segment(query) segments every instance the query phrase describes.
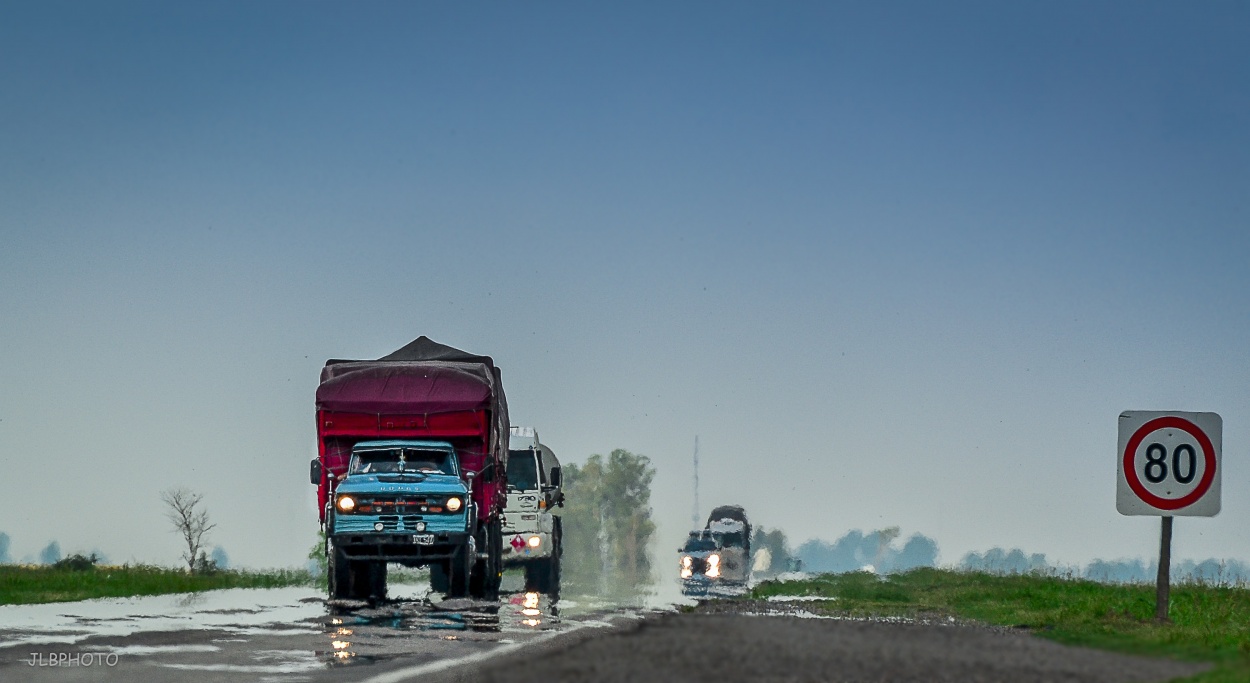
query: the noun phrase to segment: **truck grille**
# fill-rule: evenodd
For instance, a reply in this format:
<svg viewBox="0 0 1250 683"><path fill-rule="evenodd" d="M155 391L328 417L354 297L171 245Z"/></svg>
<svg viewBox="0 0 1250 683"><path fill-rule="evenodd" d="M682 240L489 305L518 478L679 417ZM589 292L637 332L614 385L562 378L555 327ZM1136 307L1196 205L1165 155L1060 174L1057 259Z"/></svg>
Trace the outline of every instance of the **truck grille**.
<svg viewBox="0 0 1250 683"><path fill-rule="evenodd" d="M394 515L403 514L436 513L444 512L445 499L439 498L390 496L379 496L362 498L358 501L354 512L362 514Z"/></svg>
<svg viewBox="0 0 1250 683"><path fill-rule="evenodd" d="M414 531L416 523L422 518L416 515L406 515L402 517L395 515L382 515L377 518L383 525L383 531ZM402 528L400 525L402 520Z"/></svg>

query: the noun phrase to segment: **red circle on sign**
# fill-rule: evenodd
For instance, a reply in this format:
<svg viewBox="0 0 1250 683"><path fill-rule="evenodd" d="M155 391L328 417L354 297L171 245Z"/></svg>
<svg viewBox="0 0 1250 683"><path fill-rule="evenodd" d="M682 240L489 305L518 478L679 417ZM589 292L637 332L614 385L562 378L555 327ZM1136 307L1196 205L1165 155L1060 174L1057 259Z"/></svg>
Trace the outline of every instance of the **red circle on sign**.
<svg viewBox="0 0 1250 683"><path fill-rule="evenodd" d="M1205 433L1190 421L1176 416L1164 416L1149 421L1136 430L1127 443L1123 456L1124 473L1130 487L1142 501L1156 508L1167 510L1176 510L1191 505L1208 492L1214 480L1216 468L1215 450L1212 443ZM1205 470L1202 478L1196 488L1188 494L1180 498L1170 499L1157 496L1147 490L1138 477L1133 459L1137 449L1148 434L1163 428L1173 428L1182 430L1194 437L1202 448L1205 464Z"/></svg>

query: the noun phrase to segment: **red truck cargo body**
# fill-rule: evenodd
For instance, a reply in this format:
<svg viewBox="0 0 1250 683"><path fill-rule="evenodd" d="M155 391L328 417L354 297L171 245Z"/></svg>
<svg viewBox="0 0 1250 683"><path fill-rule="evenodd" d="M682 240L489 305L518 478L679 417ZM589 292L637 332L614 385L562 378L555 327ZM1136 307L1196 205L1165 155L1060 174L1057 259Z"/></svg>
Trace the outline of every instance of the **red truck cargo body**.
<svg viewBox="0 0 1250 683"><path fill-rule="evenodd" d="M446 440L456 448L463 472L481 472L492 465L495 475L490 483L480 476L473 482L472 495L482 520L492 520L506 506L505 473L508 438L508 415L499 372L492 363L434 360L411 361L382 359L377 361L331 361L324 367L316 397L318 452L324 474L318 488L319 510L324 523L330 487L328 477L345 473L353 446L359 441L408 438Z"/></svg>

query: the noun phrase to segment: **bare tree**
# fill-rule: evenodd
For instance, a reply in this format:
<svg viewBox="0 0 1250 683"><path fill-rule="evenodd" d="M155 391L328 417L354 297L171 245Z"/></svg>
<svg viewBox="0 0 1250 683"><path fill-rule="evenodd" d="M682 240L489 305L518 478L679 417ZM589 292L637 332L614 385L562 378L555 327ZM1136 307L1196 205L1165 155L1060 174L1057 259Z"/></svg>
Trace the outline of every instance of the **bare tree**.
<svg viewBox="0 0 1250 683"><path fill-rule="evenodd" d="M202 495L185 488L177 488L162 492L161 497L167 508L166 514L176 531L181 534L188 550L182 557L188 564L189 572L195 573L197 557L202 554L204 536L217 525L209 522L208 512L200 506Z"/></svg>

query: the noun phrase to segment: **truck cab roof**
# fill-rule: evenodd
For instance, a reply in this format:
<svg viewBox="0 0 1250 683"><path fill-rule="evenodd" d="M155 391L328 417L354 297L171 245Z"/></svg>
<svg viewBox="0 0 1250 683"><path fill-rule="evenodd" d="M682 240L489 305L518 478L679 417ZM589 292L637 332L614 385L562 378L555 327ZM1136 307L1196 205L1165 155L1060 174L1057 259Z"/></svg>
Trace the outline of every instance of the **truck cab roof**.
<svg viewBox="0 0 1250 683"><path fill-rule="evenodd" d="M410 478L447 477L458 479L460 468L454 447L450 443L433 440L407 440L392 439L359 442L353 446L348 469L349 479L369 475L381 475L385 478L392 475L399 475Z"/></svg>
<svg viewBox="0 0 1250 683"><path fill-rule="evenodd" d="M361 441L353 445L353 450L392 448L423 448L447 450L454 450L453 445L445 441L425 440L405 440L393 440Z"/></svg>
<svg viewBox="0 0 1250 683"><path fill-rule="evenodd" d="M552 480L553 470L561 465L554 452L540 441L538 433L534 427L515 426L510 428L509 451L521 451L532 450L537 452L541 466L541 483L545 485Z"/></svg>

